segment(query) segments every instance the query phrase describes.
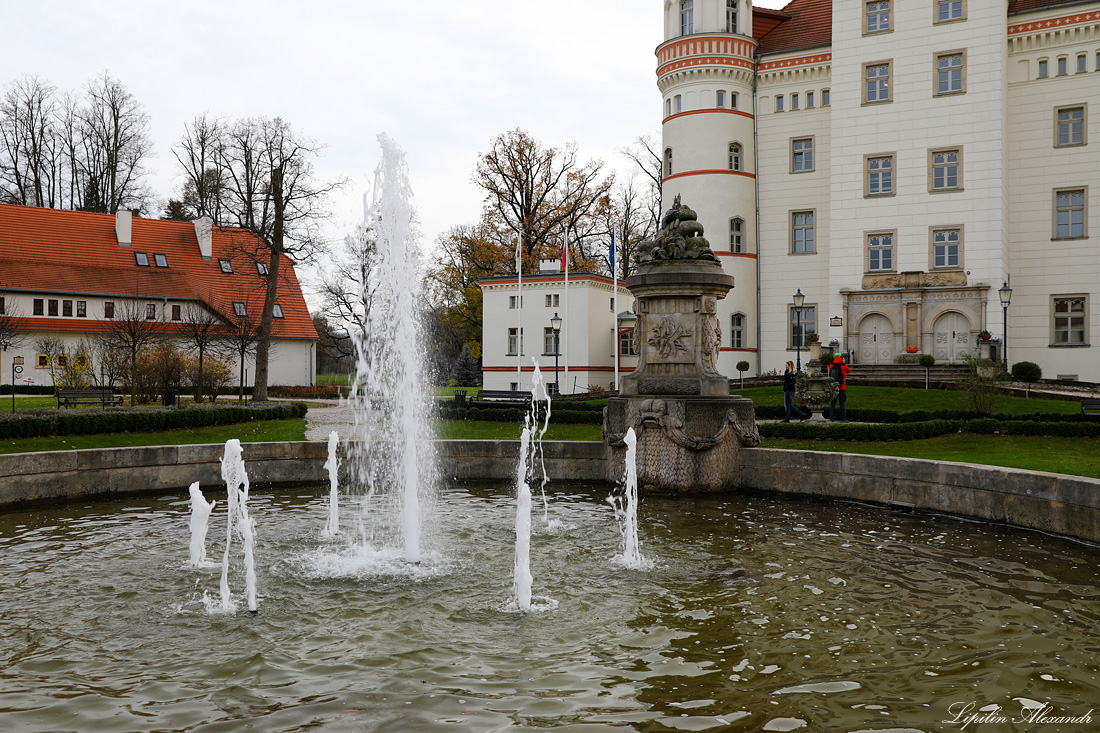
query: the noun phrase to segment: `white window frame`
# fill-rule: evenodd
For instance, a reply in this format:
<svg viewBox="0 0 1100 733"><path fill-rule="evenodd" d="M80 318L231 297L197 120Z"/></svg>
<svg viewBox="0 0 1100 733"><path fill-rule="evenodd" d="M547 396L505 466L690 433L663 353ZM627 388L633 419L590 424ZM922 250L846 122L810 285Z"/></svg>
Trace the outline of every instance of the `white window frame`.
<svg viewBox="0 0 1100 733"><path fill-rule="evenodd" d="M790 138L790 174L813 173L815 169L815 157L814 153L815 143L815 136Z"/></svg>
<svg viewBox="0 0 1100 733"><path fill-rule="evenodd" d="M963 190L963 148L953 146L930 149L928 153L928 189L930 193L948 193L959 192ZM953 166L948 160L937 164L936 157L942 155L949 155L953 153L957 156ZM950 177L948 173L953 167L955 171L955 186L949 185ZM937 174L938 170L943 170L943 185L937 185Z"/></svg>
<svg viewBox="0 0 1100 733"><path fill-rule="evenodd" d="M961 225L929 226L929 271L960 270L964 268L964 257L965 253L964 240L964 227ZM942 248L942 260L940 254Z"/></svg>
<svg viewBox="0 0 1100 733"><path fill-rule="evenodd" d="M742 146L737 142L731 142L728 146L728 166L730 171L738 172L742 171Z"/></svg>
<svg viewBox="0 0 1100 733"><path fill-rule="evenodd" d="M556 345L560 350L560 333L555 333L553 327L544 327L544 349L543 356L552 356L561 352L554 348Z"/></svg>
<svg viewBox="0 0 1100 733"><path fill-rule="evenodd" d="M862 67L861 81L862 93L862 105L868 105L893 103L893 59L887 59L864 63ZM885 68L886 71L884 75L876 71L874 77L870 76L870 70Z"/></svg>
<svg viewBox="0 0 1100 733"><path fill-rule="evenodd" d="M801 316L796 317L796 309L793 304L788 304L789 319L788 324L788 343L787 350L794 351L798 342L800 348L804 349L805 338L807 333L819 333L817 326L817 303L805 303L801 309ZM812 319L807 319L807 310L812 314ZM800 333L796 334L797 328L801 328Z"/></svg>
<svg viewBox="0 0 1100 733"><path fill-rule="evenodd" d="M893 32L893 16L892 0L864 0L862 7L862 27L864 36L889 33Z"/></svg>
<svg viewBox="0 0 1100 733"><path fill-rule="evenodd" d="M865 233L865 272L869 274L875 274L896 272L897 262L897 251L896 244L897 230L879 230Z"/></svg>
<svg viewBox="0 0 1100 733"><path fill-rule="evenodd" d="M680 36L691 35L694 33L693 24L693 15L694 11L693 4L693 0L681 0L680 5Z"/></svg>
<svg viewBox="0 0 1100 733"><path fill-rule="evenodd" d="M507 340L506 345L507 351L506 356L522 356L523 342L523 332L521 329L517 340L517 328L507 328ZM521 352L516 352L517 346Z"/></svg>
<svg viewBox="0 0 1100 733"><path fill-rule="evenodd" d="M816 254L816 208L806 210L792 210L789 217L790 225L790 235L789 254L798 255ZM801 216L803 221L798 221Z"/></svg>
<svg viewBox="0 0 1100 733"><path fill-rule="evenodd" d="M744 313L737 312L731 315L730 328L730 347L734 349L745 349L745 331L746 317Z"/></svg>
<svg viewBox="0 0 1100 733"><path fill-rule="evenodd" d="M745 242L745 221L740 217L734 217L730 219L730 253L743 254L745 251L744 240Z"/></svg>
<svg viewBox="0 0 1100 733"><path fill-rule="evenodd" d="M1051 296L1050 301L1051 318L1050 323L1050 339L1049 346L1057 348L1074 347L1090 347L1089 336L1089 313L1088 294L1079 293L1065 295L1057 294ZM1066 315L1060 317L1057 309L1059 301L1066 301L1071 309L1074 302L1081 301L1081 310L1065 310ZM1061 330L1059 325L1059 319L1067 321L1065 325ZM1080 340L1075 341L1073 337L1076 333L1080 333ZM1080 321L1079 329L1074 327L1074 321ZM1064 333L1063 339L1059 340L1060 333Z"/></svg>
<svg viewBox="0 0 1100 733"><path fill-rule="evenodd" d="M896 152L867 154L864 157L864 198L871 198L890 197L896 195ZM887 161L885 169L880 161Z"/></svg>
<svg viewBox="0 0 1100 733"><path fill-rule="evenodd" d="M1059 148L1083 146L1087 144L1087 133L1088 127L1087 104L1076 104L1056 107L1054 111L1054 147ZM1063 123L1062 114L1080 110L1081 114L1079 121L1068 120ZM1067 131L1068 142L1062 142L1063 129ZM1079 139L1073 139L1075 130Z"/></svg>
<svg viewBox="0 0 1100 733"><path fill-rule="evenodd" d="M1053 240L1069 240L1084 239L1088 237L1088 186L1073 186L1055 189L1053 193ZM1071 203L1064 206L1060 205L1059 197L1065 194L1074 194L1079 192L1081 196L1081 206ZM1062 212L1066 212L1069 216L1065 233L1060 232L1061 226L1060 220ZM1073 212L1080 211L1080 222L1075 222Z"/></svg>
<svg viewBox="0 0 1100 733"><path fill-rule="evenodd" d="M966 93L967 71L967 54L966 49L955 49L934 54L933 61L933 97L958 95ZM958 65L945 66L943 61L958 58Z"/></svg>
<svg viewBox="0 0 1100 733"><path fill-rule="evenodd" d="M965 21L967 17L967 0L935 0L933 4L933 24L935 25Z"/></svg>

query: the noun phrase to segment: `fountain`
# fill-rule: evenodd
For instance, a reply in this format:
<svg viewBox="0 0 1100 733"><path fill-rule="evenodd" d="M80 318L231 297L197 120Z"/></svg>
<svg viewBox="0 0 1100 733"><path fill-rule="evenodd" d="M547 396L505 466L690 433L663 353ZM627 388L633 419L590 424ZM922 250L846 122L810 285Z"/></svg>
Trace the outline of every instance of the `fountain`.
<svg viewBox="0 0 1100 733"><path fill-rule="evenodd" d="M206 565L207 559L205 545L209 518L215 507L216 502L207 502L201 492L199 482L193 482L188 489L191 499L191 506L190 529L191 535L190 546L190 564L194 567L202 567Z"/></svg>
<svg viewBox="0 0 1100 733"><path fill-rule="evenodd" d="M733 277L725 274L709 246L695 212L682 204L678 195L655 238L640 245L636 273L623 282L635 297L636 333L642 334L638 368L622 380L621 396L609 399L605 412L604 437L620 461L628 428L636 430L638 445L638 482L645 490L680 493L737 489L738 483L738 456L741 448L759 444L751 400L729 396L729 379L716 371L722 339L716 305L734 285Z"/></svg>

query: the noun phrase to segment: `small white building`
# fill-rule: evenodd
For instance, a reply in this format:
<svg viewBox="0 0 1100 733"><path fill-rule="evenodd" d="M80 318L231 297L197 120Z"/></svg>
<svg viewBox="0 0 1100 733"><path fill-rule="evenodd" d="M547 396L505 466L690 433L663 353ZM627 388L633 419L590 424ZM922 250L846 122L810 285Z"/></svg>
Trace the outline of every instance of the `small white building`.
<svg viewBox="0 0 1100 733"><path fill-rule="evenodd" d="M543 259L538 274L525 274L521 280L514 275L486 278L479 281L483 294L483 322L482 367L484 388L494 390L530 390L535 360L551 392L559 385L562 394L584 393L593 387L609 390L614 388L617 359L619 376L634 370L638 362L634 341L633 296L620 284L616 292L612 278L586 272L570 272L567 278L557 259ZM556 315L562 322L557 341L554 334L552 320Z"/></svg>

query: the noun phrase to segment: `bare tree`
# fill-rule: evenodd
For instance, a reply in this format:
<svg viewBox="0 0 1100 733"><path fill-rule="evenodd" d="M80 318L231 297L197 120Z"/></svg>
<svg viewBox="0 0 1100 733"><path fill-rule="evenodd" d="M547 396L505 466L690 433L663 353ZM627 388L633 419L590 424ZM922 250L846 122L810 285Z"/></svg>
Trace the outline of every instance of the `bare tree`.
<svg viewBox="0 0 1100 733"><path fill-rule="evenodd" d="M66 353L63 341L59 338L55 336L43 336L35 341L34 346L37 353L46 357L48 370L51 379L51 383L56 389L57 383L58 357Z"/></svg>
<svg viewBox="0 0 1100 733"><path fill-rule="evenodd" d="M244 398L245 366L248 357L256 354L261 328L260 323L248 314L234 314L230 320L227 328L222 332L221 345L222 353L234 356L238 362L240 374L238 399L242 402ZM253 399L256 400L254 387Z"/></svg>
<svg viewBox="0 0 1100 733"><path fill-rule="evenodd" d="M194 378L194 385L195 390L194 399L196 403L202 403L204 362L207 355L216 351L218 344L222 337L219 327L221 323L211 312L200 306L190 304L185 311L180 326L184 341L197 355L197 369Z"/></svg>
<svg viewBox="0 0 1100 733"><path fill-rule="evenodd" d="M647 179L649 192L648 198L655 200L653 219L653 232L657 230L662 210L663 162L659 133L651 133L646 135L639 136L632 145L622 150L622 154L635 163L639 171Z"/></svg>
<svg viewBox="0 0 1100 733"><path fill-rule="evenodd" d="M255 354L256 368L253 397L259 401L267 400L271 331L280 278L284 277L283 257L299 262L312 260L324 247L318 229L320 222L325 218L328 194L341 183L320 183L314 179L312 161L319 149L315 143L298 135L283 119L261 119L238 120L225 135L220 160L224 181L224 210L228 221L250 232L256 238L239 242L238 255L261 263L266 287Z"/></svg>
<svg viewBox="0 0 1100 733"><path fill-rule="evenodd" d="M25 340L25 326L21 311L11 299L0 293L0 358L4 351L10 351L22 346ZM14 394L15 386L13 377L12 389Z"/></svg>
<svg viewBox="0 0 1100 733"><path fill-rule="evenodd" d="M134 406L134 386L136 382L138 358L142 351L155 344L160 338L159 321L147 318L146 305L138 299L127 299L116 303L114 318L106 321L108 330L105 335L109 346L123 353L129 360L129 370L130 404Z"/></svg>
<svg viewBox="0 0 1100 733"><path fill-rule="evenodd" d="M149 198L143 182L145 160L153 147L148 133L149 119L138 103L120 82L105 73L89 83L86 90L87 102L78 112L82 153L78 163L83 181L81 209L112 214L123 208L143 209Z"/></svg>
<svg viewBox="0 0 1100 733"><path fill-rule="evenodd" d="M0 103L0 199L28 206L51 207L58 205L59 185L59 139L56 128L57 92L51 84L36 77L25 77L11 84Z"/></svg>
<svg viewBox="0 0 1100 733"><path fill-rule="evenodd" d="M536 267L538 257L569 242L562 235L570 222L576 222L606 197L614 176L602 177L602 162L594 161L583 165L579 162L575 144L570 144L561 149L545 147L526 132L516 128L493 139L489 152L480 156L474 181L486 194L486 207L502 231L509 232L522 249L524 269Z"/></svg>
<svg viewBox="0 0 1100 733"><path fill-rule="evenodd" d="M322 313L344 329L342 338L334 339L333 343L343 357L355 352L349 333L354 330L366 338L368 319L378 285L376 271L378 256L375 237L365 224L359 224L354 233L345 236L342 251L331 258L322 276L319 291L322 301Z"/></svg>
<svg viewBox="0 0 1100 733"><path fill-rule="evenodd" d="M223 178L223 169L219 166L225 142L225 123L220 119L204 114L197 117L184 128L184 136L172 152L185 176L181 202L189 218L210 217L216 226L224 224L223 199L225 184Z"/></svg>
<svg viewBox="0 0 1100 733"><path fill-rule="evenodd" d="M90 346L90 353L93 364L93 378L98 381L98 386L103 389L113 389L114 385L122 380L130 367L127 355L117 346L113 342L110 333L96 335L92 340Z"/></svg>

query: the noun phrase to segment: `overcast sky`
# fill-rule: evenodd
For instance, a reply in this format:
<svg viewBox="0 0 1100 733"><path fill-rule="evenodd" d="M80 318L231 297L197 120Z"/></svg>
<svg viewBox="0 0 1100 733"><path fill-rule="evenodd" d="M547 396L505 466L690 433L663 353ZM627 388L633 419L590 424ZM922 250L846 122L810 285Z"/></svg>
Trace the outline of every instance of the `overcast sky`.
<svg viewBox="0 0 1100 733"><path fill-rule="evenodd" d="M471 181L478 155L498 133L519 127L549 146L576 141L582 160L601 158L611 169L630 170L618 151L639 136L659 130L661 105L655 82L654 48L662 41L661 3L655 0L553 1L516 0L492 5L448 0L330 0L322 4L279 0L152 0L124 4L114 0L0 0L0 28L5 29L0 82L5 87L23 75L37 75L64 90L78 90L103 70L122 82L150 115L155 157L149 162L150 182L159 199L178 195L181 183L171 151L189 120L204 112L223 117L281 116L301 132L326 146L316 169L322 178L347 177L351 183L333 203L332 234L349 232L362 217L362 199L381 154L376 135L385 131L405 149L426 244L430 245L442 230L478 219L482 199ZM758 6L782 7L780 0L758 0Z"/></svg>

